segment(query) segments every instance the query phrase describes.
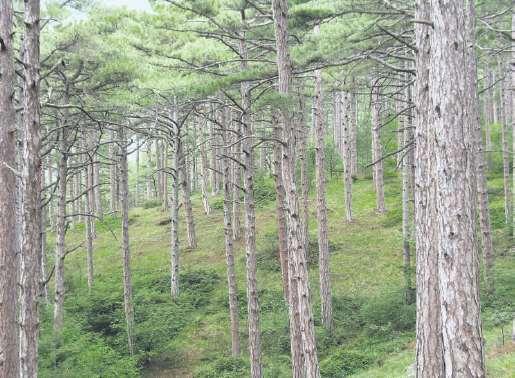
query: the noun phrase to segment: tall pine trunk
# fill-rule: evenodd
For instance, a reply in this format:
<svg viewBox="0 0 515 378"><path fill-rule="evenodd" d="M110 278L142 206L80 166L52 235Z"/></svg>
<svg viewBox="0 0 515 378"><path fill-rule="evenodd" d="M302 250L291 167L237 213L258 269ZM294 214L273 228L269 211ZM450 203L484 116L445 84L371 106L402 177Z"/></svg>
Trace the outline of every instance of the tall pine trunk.
<svg viewBox="0 0 515 378"><path fill-rule="evenodd" d="M120 184L122 223L122 244L121 248L122 256L123 280L124 310L126 322L126 326L128 349L130 355L134 355L134 315L133 294L131 264L131 257L129 239L129 197L127 151L127 144L125 134L125 130L121 127L118 132L120 159L119 165L120 169Z"/></svg>
<svg viewBox="0 0 515 378"><path fill-rule="evenodd" d="M416 46L417 44L415 100L416 112L415 139L416 143L415 158L416 162L415 173L415 224L416 260L417 317L416 322L416 363L417 377L443 377L443 349L440 331L441 327L438 264L439 257L436 244L437 230L430 224L436 216L436 204L433 199L436 195L435 181L431 177L434 170L434 136L431 132L429 114L432 108L432 103L429 96L430 82L431 47L430 34L432 30L431 25L418 22L415 26ZM425 0L417 0L415 18L419 20L430 20L430 4Z"/></svg>
<svg viewBox="0 0 515 378"><path fill-rule="evenodd" d="M373 171L373 178L376 196L376 210L378 213L382 213L386 212L384 200L384 179L381 138L381 110L380 87L377 81L372 83L372 149Z"/></svg>
<svg viewBox="0 0 515 378"><path fill-rule="evenodd" d="M286 208L288 229L288 254L290 269L290 322L294 324L291 328L299 327L302 333L302 338L304 357L305 373L308 378L320 377L320 373L316 348L315 336L310 297L306 256L305 243L303 236L303 226L300 222L299 204L295 179L295 158L294 151L296 132L291 113L284 104L281 108L281 120L283 124L282 154L281 159ZM278 74L278 91L284 96L288 95L291 82L292 69L288 45L288 5L286 0L273 0L272 3L276 41ZM291 332L291 340L292 344L296 342L294 332ZM298 318L294 315L298 312ZM293 282L298 286L295 288Z"/></svg>
<svg viewBox="0 0 515 378"><path fill-rule="evenodd" d="M16 164L15 156L16 134L14 99L14 85L15 77L13 47L13 9L11 0L0 0L0 38L2 42L0 48L0 377L15 377L19 376L17 310L17 231L13 224L16 214L16 179L14 171Z"/></svg>
<svg viewBox="0 0 515 378"><path fill-rule="evenodd" d="M247 296L248 327L249 335L249 346L251 378L262 378L261 349L260 310L258 296L257 277L256 246L256 226L254 192L254 159L252 145L251 106L251 99L250 86L248 82L241 82L240 89L242 106L241 119L243 172L244 190L245 245L246 261ZM247 62L248 56L245 37L245 30L242 29L239 44L239 50L241 58L241 70L247 69ZM241 15L242 27L245 28L245 10L241 9Z"/></svg>
<svg viewBox="0 0 515 378"><path fill-rule="evenodd" d="M227 274L228 290L229 308L231 335L231 345L232 355L237 358L240 354L239 319L239 311L237 293L237 284L235 271L234 252L233 237L231 220L232 222L232 198L231 165L226 157L221 160L221 165L224 193L223 207L224 215L224 230ZM227 146L229 141L227 129L222 132L222 137L224 149L224 155L231 155ZM222 125L226 127L229 125Z"/></svg>
<svg viewBox="0 0 515 378"><path fill-rule="evenodd" d="M24 79L23 88L23 138L24 136L22 163L22 228L20 266L20 307L19 311L20 333L20 378L27 378L37 377L38 357L39 318L38 307L40 292L41 234L41 152L39 86L39 61L40 7L39 0L25 0L24 18L25 32L23 40L23 75Z"/></svg>
<svg viewBox="0 0 515 378"><path fill-rule="evenodd" d="M315 117L315 165L316 187L318 232L319 262L320 296L321 300L321 315L322 323L327 330L331 330L332 320L332 304L330 278L329 263L330 261L329 250L328 226L325 181L325 131L323 115L323 109L322 76L321 70L315 70L315 107L314 111ZM319 34L319 25L315 25L315 33ZM345 161L350 163L350 158Z"/></svg>

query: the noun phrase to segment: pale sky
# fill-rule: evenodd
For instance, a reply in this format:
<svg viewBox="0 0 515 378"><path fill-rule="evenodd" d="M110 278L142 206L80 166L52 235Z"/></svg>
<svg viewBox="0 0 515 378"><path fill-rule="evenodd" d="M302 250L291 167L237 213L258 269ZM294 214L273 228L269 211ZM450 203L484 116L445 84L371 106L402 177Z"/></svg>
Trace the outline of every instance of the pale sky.
<svg viewBox="0 0 515 378"><path fill-rule="evenodd" d="M134 10L147 11L151 11L151 8L148 2L148 0L97 0L99 4L116 7L117 6L125 6L130 9Z"/></svg>

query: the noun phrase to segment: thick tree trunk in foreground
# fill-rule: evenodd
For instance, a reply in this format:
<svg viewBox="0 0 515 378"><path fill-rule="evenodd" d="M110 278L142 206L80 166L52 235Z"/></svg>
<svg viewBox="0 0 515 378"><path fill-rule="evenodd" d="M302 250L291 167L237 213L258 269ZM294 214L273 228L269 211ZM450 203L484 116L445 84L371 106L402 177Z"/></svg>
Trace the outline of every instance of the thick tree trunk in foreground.
<svg viewBox="0 0 515 378"><path fill-rule="evenodd" d="M295 165L294 144L296 133L290 112L284 106L281 110L283 126L283 145L281 161L282 165L283 182L285 189L285 200L287 207L288 241L289 260L291 267L290 276L290 322L294 323L292 328L297 327L295 314L298 310L300 328L302 335L305 371L306 376L318 378L320 374L316 347L314 327L310 299L305 243L303 239L303 226L300 222L299 207L295 178ZM272 4L276 39L278 74L279 79L278 88L282 95L288 95L291 78L291 64L288 47L288 5L286 0L273 0ZM296 342L293 331L291 333L292 344ZM294 281L298 285L296 289L291 285ZM298 299L298 305L291 298Z"/></svg>
<svg viewBox="0 0 515 378"><path fill-rule="evenodd" d="M15 155L16 137L15 112L13 97L15 75L14 66L12 32L13 10L11 0L0 0L0 39L2 43L0 50L0 377L17 377L19 369L17 333L18 329L16 316L17 312L17 239L16 228L12 225L16 215L15 205L16 201L16 178L13 170L16 166Z"/></svg>
<svg viewBox="0 0 515 378"><path fill-rule="evenodd" d="M124 299L124 310L126 321L126 326L128 346L128 350L131 357L134 353L134 314L133 295L131 265L131 257L129 241L129 221L128 178L127 147L126 142L125 131L122 127L118 132L120 159L120 185L122 220L122 255L123 277Z"/></svg>
<svg viewBox="0 0 515 378"><path fill-rule="evenodd" d="M22 199L21 203L22 223L20 268L20 308L19 312L20 332L20 378L37 378L38 356L39 318L38 305L40 294L41 232L41 156L39 82L39 32L40 8L39 0L25 0L24 18L25 32L23 40L24 81L23 86L23 133L24 137L22 163Z"/></svg>
<svg viewBox="0 0 515 378"><path fill-rule="evenodd" d="M381 139L381 109L380 88L378 82L373 82L372 85L372 151L373 171L373 178L376 196L376 211L383 214L386 210L384 200L384 185L382 152Z"/></svg>
<svg viewBox="0 0 515 378"><path fill-rule="evenodd" d="M434 169L434 136L431 132L429 113L433 107L429 94L430 85L429 76L431 60L430 55L431 49L430 34L432 30L431 26L418 22L415 26L416 43L418 50L416 57L416 77L415 96L416 112L415 139L416 143L415 158L416 162L415 173L415 220L416 258L417 317L416 324L416 363L417 377L443 377L444 372L442 343L440 330L441 326L439 287L438 264L439 256L436 243L437 230L431 223L436 216L436 183L432 176ZM425 0L417 0L415 18L422 20L430 20L430 4Z"/></svg>
<svg viewBox="0 0 515 378"><path fill-rule="evenodd" d="M329 264L330 260L329 249L327 210L325 184L325 132L323 114L322 81L322 77L321 70L315 70L315 164L316 186L317 210L319 257L319 277L320 283L321 315L322 323L327 330L331 330L332 320L332 305ZM315 26L315 33L319 34L319 25ZM346 163L350 166L350 159L346 159Z"/></svg>
<svg viewBox="0 0 515 378"><path fill-rule="evenodd" d="M433 253L419 263L437 269L430 274L438 276L437 290L440 302L437 307L431 307L431 312L439 312L440 319L420 326L432 329L423 342L440 346L434 354L421 356L417 353L418 372L420 376L463 377L485 377L484 356L480 314L478 278L479 272L478 255L474 237L476 189L476 161L474 156L477 151L476 125L479 120L477 113L476 65L474 47L474 5L464 0L454 1L445 0L433 3L425 17L433 22L433 29L428 28L430 51L426 63L430 67L425 86L429 85L425 123L426 137L431 137L426 148L432 153L424 163L431 167L427 173L436 194L434 198L437 212L421 225L435 235L430 242L437 244ZM419 285L424 289L428 283L422 281L423 277L419 277ZM436 375L428 374L434 366L439 366ZM432 296L422 292L421 301L425 301ZM423 42L419 47L419 52L427 46ZM418 258L423 256L428 251L422 250ZM424 335L418 334L417 339Z"/></svg>
<svg viewBox="0 0 515 378"><path fill-rule="evenodd" d="M232 198L231 165L227 158L222 158L221 164L224 192L224 200L223 204L224 216L224 231L227 272L229 307L229 312L230 318L232 355L236 357L240 355L239 320L239 311L237 293L237 284L235 272L234 253L232 226L231 222L232 220ZM230 155L230 151L227 147L229 139L225 129L222 134L224 150L224 155Z"/></svg>

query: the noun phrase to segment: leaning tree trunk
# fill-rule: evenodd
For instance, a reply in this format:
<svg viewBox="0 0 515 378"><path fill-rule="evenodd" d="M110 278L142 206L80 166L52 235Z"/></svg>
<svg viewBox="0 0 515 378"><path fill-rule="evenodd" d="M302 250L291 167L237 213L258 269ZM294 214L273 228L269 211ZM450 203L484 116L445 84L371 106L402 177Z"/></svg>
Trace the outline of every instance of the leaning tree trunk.
<svg viewBox="0 0 515 378"><path fill-rule="evenodd" d="M347 222L352 222L352 144L352 103L352 99L349 93L345 92L341 94L342 103L341 107L343 111L342 117L342 156L344 168L345 205L346 211L346 218Z"/></svg>
<svg viewBox="0 0 515 378"><path fill-rule="evenodd" d="M378 83L374 82L372 85L372 149L373 171L373 178L376 196L376 211L383 214L386 210L384 200L384 179L381 140L380 133L381 135L381 111L380 88Z"/></svg>
<svg viewBox="0 0 515 378"><path fill-rule="evenodd" d="M171 270L171 295L173 299L177 298L179 294L180 248L178 231L179 211L179 193L180 189L179 166L181 158L180 154L181 150L180 145L181 141L179 133L181 129L177 127L173 136L174 140L173 146L174 150L174 155L172 161L172 193L170 203L171 235L170 245Z"/></svg>
<svg viewBox="0 0 515 378"><path fill-rule="evenodd" d="M289 258L291 267L290 275L290 323L298 322L294 314L298 311L298 318L299 324L293 324L293 328L300 325L303 345L305 372L307 377L320 377L320 373L316 348L314 327L310 299L305 243L303 239L303 226L300 222L298 197L295 179L295 166L294 143L297 134L292 119L291 112L283 105L281 112L283 127L283 146L281 159L282 165L283 182L285 189L285 200L287 207L288 241ZM292 70L288 46L288 5L286 0L272 0L277 53L278 79L278 91L284 96L288 96ZM291 342L295 343L294 333L291 332ZM298 285L296 289L291 285L292 281ZM298 298L298 303L294 302Z"/></svg>
<svg viewBox="0 0 515 378"><path fill-rule="evenodd" d="M134 353L134 314L131 261L129 238L129 214L128 171L126 138L124 129L120 128L118 132L120 159L120 181L122 224L122 256L124 300L124 310L126 321L126 325L128 348L129 353L132 357Z"/></svg>
<svg viewBox="0 0 515 378"><path fill-rule="evenodd" d="M23 88L23 138L24 136L22 163L22 199L21 203L22 227L20 266L20 307L19 311L20 333L20 378L27 378L37 377L39 321L38 305L40 292L41 234L41 154L39 86L39 61L40 7L39 0L25 0L24 18L25 32L23 40L23 75L24 79Z"/></svg>
<svg viewBox="0 0 515 378"><path fill-rule="evenodd" d="M17 304L17 232L13 224L16 214L16 178L13 170L16 165L16 135L14 97L14 87L15 75L13 51L13 16L12 1L6 0L0 0L0 39L1 43L0 54L0 377L17 377L19 373L18 347Z"/></svg>
<svg viewBox="0 0 515 378"><path fill-rule="evenodd" d="M256 247L256 227L254 193L254 163L252 145L252 132L250 112L251 111L250 84L247 82L242 82L240 88L242 104L241 120L242 144L243 173L244 189L245 244L246 262L247 305L248 319L250 365L250 374L252 378L262 378L261 349L260 310L258 297L257 276ZM248 55L245 38L245 30L242 30L239 45L240 54L242 58L241 69L246 71ZM242 22L245 28L245 10L241 10L241 16Z"/></svg>
<svg viewBox="0 0 515 378"><path fill-rule="evenodd" d="M237 358L240 354L239 319L239 311L237 293L237 283L235 271L234 254L232 227L232 217L231 213L232 209L232 198L231 165L227 158L222 158L221 164L224 192L224 200L223 204L224 216L224 228L225 246L227 270L229 312L230 318L232 355ZM222 133L224 155L231 155L227 146L229 140L226 129Z"/></svg>
<svg viewBox="0 0 515 378"><path fill-rule="evenodd" d="M329 251L328 226L325 181L325 132L323 116L322 74L320 69L315 72L315 162L316 188L318 232L319 260L319 274L322 324L327 330L331 330L332 320L332 305L329 264L330 260ZM315 25L315 33L319 34L319 25ZM350 159L346 159L346 162L350 163Z"/></svg>
<svg viewBox="0 0 515 378"><path fill-rule="evenodd" d="M415 144L415 191L414 195L415 205L416 274L416 308L416 363L417 377L444 377L443 349L440 331L441 324L439 288L438 261L439 257L436 244L437 230L432 224L432 220L436 217L436 205L434 199L436 195L435 181L431 179L434 169L434 136L431 132L429 113L433 107L429 94L430 84L431 44L429 38L432 29L430 25L422 23L415 23L415 32L417 49L416 60L416 70L415 103L416 107ZM430 20L430 4L425 0L417 0L415 18L421 20Z"/></svg>

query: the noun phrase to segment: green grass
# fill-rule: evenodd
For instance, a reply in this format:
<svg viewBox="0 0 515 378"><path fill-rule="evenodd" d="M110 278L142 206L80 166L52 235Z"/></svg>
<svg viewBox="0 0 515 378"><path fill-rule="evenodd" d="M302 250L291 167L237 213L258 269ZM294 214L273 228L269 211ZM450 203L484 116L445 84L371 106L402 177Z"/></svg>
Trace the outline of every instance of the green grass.
<svg viewBox="0 0 515 378"><path fill-rule="evenodd" d="M199 245L194 251L184 248L185 228L181 221L181 296L175 303L169 297L169 226L157 224L167 216L159 207L136 208L131 211L130 231L135 305L137 353L133 359L128 358L125 342L122 296L119 219L109 217L97 225L98 237L95 241L95 282L91 295L87 292L85 257L83 249L75 252L66 259L66 325L87 350L103 349L110 358L105 364L119 363L118 375L107 373L99 376L134 376L133 367L138 366L140 374L150 377L163 376L248 377L248 365L246 355L246 318L244 253L241 241L236 243L236 263L240 308L240 328L244 354L241 359L230 358L230 343L222 211L216 208L209 217L203 214L200 198L194 197L195 218ZM397 177L388 177L386 181L387 215L377 215L374 211L375 198L370 180L359 180L354 183L353 208L355 221L349 224L344 221L344 195L341 180L328 182L327 193L331 247L331 278L333 290L335 329L329 336L320 325L320 306L318 292L318 271L315 263L310 270L310 282L315 319L319 355L323 377L340 377L354 374L358 377L404 377L407 368L414 360L414 334L415 308L403 303L400 199L400 186ZM275 206L273 201L266 201L268 190L263 190L257 214L258 273L264 371L266 377L290 377L287 309L282 298L280 272L276 263L270 261L274 256L276 244ZM499 344L501 325L506 329L506 344L510 344L507 314L512 314L515 295L515 260L502 226L502 178L494 177L489 180L497 260L496 269L497 295L483 302L484 325L487 337L488 367L492 377L513 377L515 351ZM41 376L96 376L88 370L96 361L75 361L78 353L66 352L57 368L50 362L57 354L51 344L49 315L43 321ZM69 232L67 243L71 246L80 241L84 233L83 228L79 226ZM316 241L316 228L314 202L311 198L310 219L310 238ZM75 375L67 375L62 365L75 363ZM57 353L61 353L65 346L58 346Z"/></svg>

